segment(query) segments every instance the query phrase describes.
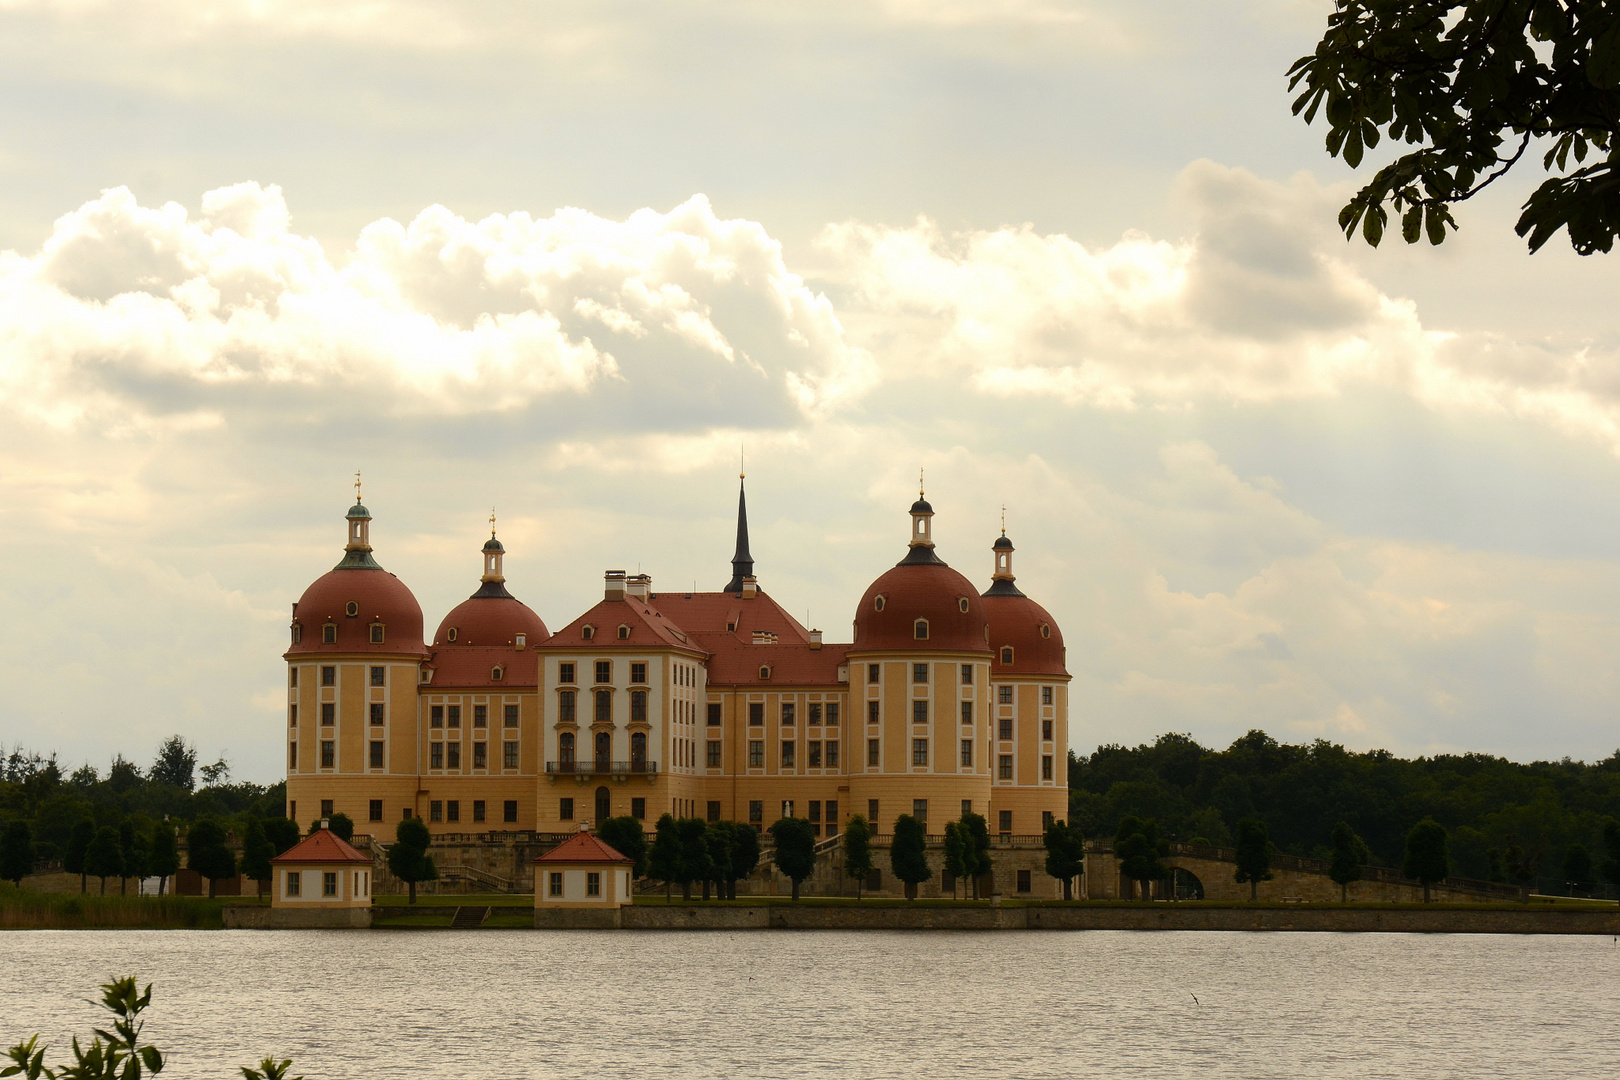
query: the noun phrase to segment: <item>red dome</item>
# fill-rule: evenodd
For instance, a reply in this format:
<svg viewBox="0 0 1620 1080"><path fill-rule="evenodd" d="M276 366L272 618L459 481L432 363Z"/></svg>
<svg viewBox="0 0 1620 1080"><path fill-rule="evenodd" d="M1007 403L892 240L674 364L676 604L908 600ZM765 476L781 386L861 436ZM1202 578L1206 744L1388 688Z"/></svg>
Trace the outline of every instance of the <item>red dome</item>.
<svg viewBox="0 0 1620 1080"><path fill-rule="evenodd" d="M524 634L528 646L537 645L550 636L545 624L534 611L499 587L498 593L486 586L480 592L457 606L442 621L434 637L434 647L475 646L509 646L514 644L516 635ZM454 638L449 637L452 629L456 632Z"/></svg>
<svg viewBox="0 0 1620 1080"><path fill-rule="evenodd" d="M992 675L1040 675L1067 677L1064 645L1060 630L1045 609L1025 595L992 595L983 596L983 604L988 616L991 646L995 653ZM1013 664L1002 664L1002 650L1009 646L1013 647Z"/></svg>
<svg viewBox="0 0 1620 1080"><path fill-rule="evenodd" d="M968 579L942 562L905 562L884 573L866 590L855 616L853 651L870 650L916 651L921 650L986 652L989 648L986 639L987 617L983 601ZM916 624L918 619L928 620L928 638L916 637Z"/></svg>
<svg viewBox="0 0 1620 1080"><path fill-rule="evenodd" d="M329 571L307 588L295 607L294 624L300 628L288 654L348 653L424 654L422 610L410 590L395 575L380 569L343 568ZM330 623L336 625L335 642L326 642L323 627ZM372 624L382 624L382 642L373 642Z"/></svg>

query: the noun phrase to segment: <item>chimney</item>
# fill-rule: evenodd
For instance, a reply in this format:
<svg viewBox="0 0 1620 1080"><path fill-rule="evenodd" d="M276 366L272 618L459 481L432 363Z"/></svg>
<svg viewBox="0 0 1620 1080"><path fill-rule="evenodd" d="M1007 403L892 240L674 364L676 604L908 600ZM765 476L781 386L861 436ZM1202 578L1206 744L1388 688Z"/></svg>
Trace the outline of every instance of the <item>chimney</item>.
<svg viewBox="0 0 1620 1080"><path fill-rule="evenodd" d="M514 642L514 648L519 651L526 650L526 634L520 633L515 635Z"/></svg>
<svg viewBox="0 0 1620 1080"><path fill-rule="evenodd" d="M809 631L809 646L811 650L820 650L823 644L822 639L822 631L818 629L813 629Z"/></svg>
<svg viewBox="0 0 1620 1080"><path fill-rule="evenodd" d="M607 570L605 576L605 600L611 602L621 602L625 599L626 587L626 573L622 570Z"/></svg>
<svg viewBox="0 0 1620 1080"><path fill-rule="evenodd" d="M330 827L330 822L329 818L324 817L320 819L320 828L327 831Z"/></svg>
<svg viewBox="0 0 1620 1080"><path fill-rule="evenodd" d="M750 599L755 597L758 591L757 582L757 578L751 575L742 577L742 597L745 599Z"/></svg>
<svg viewBox="0 0 1620 1080"><path fill-rule="evenodd" d="M649 599L651 591L651 576L647 574L638 574L629 577L626 581L626 590L630 596L645 602Z"/></svg>

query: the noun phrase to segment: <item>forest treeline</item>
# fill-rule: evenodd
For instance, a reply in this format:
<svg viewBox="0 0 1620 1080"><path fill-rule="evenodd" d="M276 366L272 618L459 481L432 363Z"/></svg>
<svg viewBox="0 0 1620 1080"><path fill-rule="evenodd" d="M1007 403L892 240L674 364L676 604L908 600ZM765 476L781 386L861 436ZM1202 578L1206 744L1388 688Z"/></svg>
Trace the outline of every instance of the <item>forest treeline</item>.
<svg viewBox="0 0 1620 1080"><path fill-rule="evenodd" d="M1242 819L1263 820L1279 852L1328 859L1335 825L1346 821L1370 847L1372 864L1399 868L1408 830L1428 816L1449 830L1453 874L1480 879L1502 880L1499 853L1518 847L1548 875L1558 874L1572 845L1601 850L1605 825L1620 817L1620 751L1595 764L1573 761L1518 763L1482 753L1403 759L1383 750L1354 752L1322 739L1306 744L1282 743L1255 729L1222 750L1206 748L1186 734L1169 733L1136 748L1107 744L1086 757L1069 753L1070 819L1089 836L1112 836L1122 817L1156 819L1162 834L1171 839L1229 845Z"/></svg>
<svg viewBox="0 0 1620 1080"><path fill-rule="evenodd" d="M116 755L104 773L88 763L69 773L55 759L15 747L0 763L0 832L10 821L26 822L35 860L47 863L59 862L68 850L74 829L87 821L95 827L130 831L142 837L150 835L154 824L165 820L183 827L204 820L220 822L231 833L236 822L285 816L285 784L266 786L250 782L233 782L224 761L198 766L196 751L177 734L164 742L148 767Z"/></svg>

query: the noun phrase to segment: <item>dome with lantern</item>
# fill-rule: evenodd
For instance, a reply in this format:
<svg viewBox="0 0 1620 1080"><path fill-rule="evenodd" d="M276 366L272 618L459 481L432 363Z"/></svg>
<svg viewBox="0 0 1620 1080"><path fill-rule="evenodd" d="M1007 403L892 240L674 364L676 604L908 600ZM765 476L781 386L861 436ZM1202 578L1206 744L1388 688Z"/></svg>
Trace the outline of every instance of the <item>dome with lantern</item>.
<svg viewBox="0 0 1620 1080"><path fill-rule="evenodd" d="M484 571L479 589L447 614L434 635L434 648L464 646L504 646L533 647L549 637L549 632L542 619L530 608L514 597L506 588L503 567L505 550L492 528L491 535L482 550Z"/></svg>
<svg viewBox="0 0 1620 1080"><path fill-rule="evenodd" d="M990 645L995 655L992 668L992 675L1035 675L1067 678L1065 647L1060 629L1047 611L1018 588L1012 566L1014 547L1003 528L1002 534L993 542L994 568L991 585L981 597L988 619Z"/></svg>
<svg viewBox="0 0 1620 1080"><path fill-rule="evenodd" d="M925 651L988 652L988 624L983 601L970 581L938 557L931 536L932 508L921 493L911 508L912 528L906 557L871 583L861 600L854 618L854 640L850 651Z"/></svg>
<svg viewBox="0 0 1620 1080"><path fill-rule="evenodd" d="M357 493L356 503L345 513L347 541L342 561L308 587L293 608L291 644L286 655L353 653L423 655L426 651L422 637L423 615L419 603L406 585L375 562L369 540L370 514Z"/></svg>

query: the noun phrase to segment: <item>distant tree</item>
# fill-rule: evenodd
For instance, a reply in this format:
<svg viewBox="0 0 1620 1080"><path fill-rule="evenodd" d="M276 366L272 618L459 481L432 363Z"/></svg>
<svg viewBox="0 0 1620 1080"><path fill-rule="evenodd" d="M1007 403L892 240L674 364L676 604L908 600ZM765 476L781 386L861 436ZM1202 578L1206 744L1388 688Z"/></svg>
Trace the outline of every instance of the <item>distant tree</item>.
<svg viewBox="0 0 1620 1080"><path fill-rule="evenodd" d="M1604 880L1612 884L1620 884L1620 823L1611 817L1605 822L1602 832L1604 851L1604 857L1599 867Z"/></svg>
<svg viewBox="0 0 1620 1080"><path fill-rule="evenodd" d="M164 784L190 792L195 786L196 751L177 733L164 741L160 746L157 757L148 774L148 779L154 783Z"/></svg>
<svg viewBox="0 0 1620 1080"><path fill-rule="evenodd" d="M179 860L174 829L168 822L160 821L153 824L148 843L148 873L159 878L159 895L164 895L168 880L179 870Z"/></svg>
<svg viewBox="0 0 1620 1080"><path fill-rule="evenodd" d="M786 816L774 823L769 830L774 842L773 862L777 869L790 878L792 885L792 900L799 900L801 882L813 873L815 864L815 837L813 827L807 819Z"/></svg>
<svg viewBox="0 0 1620 1080"><path fill-rule="evenodd" d="M1046 873L1062 882L1064 900L1073 900L1073 880L1084 872L1084 838L1079 827L1071 827L1062 820L1053 820L1046 828L1044 840L1046 853L1045 868Z"/></svg>
<svg viewBox="0 0 1620 1080"><path fill-rule="evenodd" d="M1445 879L1450 871L1448 834L1443 826L1428 817L1414 825L1407 834L1403 870L1405 877L1421 882L1423 889L1423 903L1431 902L1431 885Z"/></svg>
<svg viewBox="0 0 1620 1080"><path fill-rule="evenodd" d="M328 828L332 833L347 842L352 842L355 829L353 821L345 813L340 812L327 816ZM307 835L312 835L320 829L322 819L317 818L310 823Z"/></svg>
<svg viewBox="0 0 1620 1080"><path fill-rule="evenodd" d="M1369 857L1367 846L1346 822L1341 821L1335 827L1332 834L1333 845L1329 871L1329 876L1341 886L1341 902L1347 902L1348 884L1362 878L1362 869Z"/></svg>
<svg viewBox="0 0 1620 1080"><path fill-rule="evenodd" d="M279 855L290 849L300 841L301 835L296 822L286 817L272 816L262 820L262 826L266 836L274 848L274 855Z"/></svg>
<svg viewBox="0 0 1620 1080"><path fill-rule="evenodd" d="M1153 819L1144 820L1128 814L1119 821L1114 841L1115 853L1123 875L1140 886L1141 898L1150 899L1149 882L1166 878L1169 872L1160 860L1168 850L1168 844L1159 838L1157 822Z"/></svg>
<svg viewBox="0 0 1620 1080"><path fill-rule="evenodd" d="M1594 883L1593 861L1587 848L1579 843L1572 843L1567 850L1563 866L1563 877L1574 892L1588 892Z"/></svg>
<svg viewBox="0 0 1620 1080"><path fill-rule="evenodd" d="M871 829L864 815L853 814L845 830L843 843L844 849L844 872L855 879L857 900L861 899L865 881L874 867L870 845Z"/></svg>
<svg viewBox="0 0 1620 1080"><path fill-rule="evenodd" d="M201 767L199 771L204 785L210 787L224 784L228 782L230 775L230 766L222 755L215 763Z"/></svg>
<svg viewBox="0 0 1620 1080"><path fill-rule="evenodd" d="M891 840L891 868L896 877L905 884L906 899L916 899L917 886L931 877L926 851L927 839L926 827L922 821L911 815L900 815L896 820Z"/></svg>
<svg viewBox="0 0 1620 1080"><path fill-rule="evenodd" d="M100 893L106 895L106 878L120 876L123 871L123 861L120 847L118 830L111 826L102 826L96 832L86 852L84 865L87 873L100 879Z"/></svg>
<svg viewBox="0 0 1620 1080"><path fill-rule="evenodd" d="M694 881L707 882L712 876L712 866L706 840L707 824L702 818L689 817L677 819L677 830L681 844L682 890L684 899L691 900L691 886Z"/></svg>
<svg viewBox="0 0 1620 1080"><path fill-rule="evenodd" d="M946 822L943 839L943 871L952 877L953 900L955 897L956 881L965 877L967 872L964 856L966 844L961 824L957 822Z"/></svg>
<svg viewBox="0 0 1620 1080"><path fill-rule="evenodd" d="M22 879L32 873L35 860L34 849L28 824L21 820L14 820L7 825L0 839L0 879L8 880L19 887Z"/></svg>
<svg viewBox="0 0 1620 1080"><path fill-rule="evenodd" d="M69 779L70 783L78 788L85 789L93 787L100 781L98 770L93 766L87 763L72 773Z"/></svg>
<svg viewBox="0 0 1620 1080"><path fill-rule="evenodd" d="M728 897L736 900L736 881L746 879L758 867L761 855L760 833L751 824L732 822L732 839L730 872L733 876L728 885Z"/></svg>
<svg viewBox="0 0 1620 1080"><path fill-rule="evenodd" d="M138 766L118 754L114 758L110 766L107 782L113 792L121 794L137 789L145 782Z"/></svg>
<svg viewBox="0 0 1620 1080"><path fill-rule="evenodd" d="M981 899L979 884L984 877L992 873L993 863L990 853L991 841L986 819L981 815L969 812L962 815L960 825L964 843L963 861L966 873L971 883L973 899Z"/></svg>
<svg viewBox="0 0 1620 1080"><path fill-rule="evenodd" d="M81 894L87 891L86 879L88 872L85 866L87 851L95 836L96 830L94 823L88 819L82 819L73 826L64 852L63 864L65 872L79 874L81 878Z"/></svg>
<svg viewBox="0 0 1620 1080"><path fill-rule="evenodd" d="M136 826L136 822L127 816L120 824L119 832L122 867L120 878L120 892L127 895L127 883L129 878L135 878L139 890L139 881L147 875L147 851L146 838Z"/></svg>
<svg viewBox="0 0 1620 1080"><path fill-rule="evenodd" d="M410 905L416 903L416 886L421 882L437 880L438 874L433 858L427 854L431 841L431 833L419 817L412 816L401 820L396 827L395 843L387 849L386 862L391 874L408 885Z"/></svg>
<svg viewBox="0 0 1620 1080"><path fill-rule="evenodd" d="M187 835L188 852L187 865L209 881L209 899L216 897L217 881L235 876L237 869L235 855L228 846L225 830L215 820L204 818L192 824Z"/></svg>
<svg viewBox="0 0 1620 1080"><path fill-rule="evenodd" d="M672 814L665 813L656 821L654 838L648 857L649 864L648 873L650 877L664 882L666 887L666 903L671 899L672 886L683 879L684 870L683 845L678 823Z"/></svg>
<svg viewBox="0 0 1620 1080"><path fill-rule="evenodd" d="M1271 867L1274 850L1267 827L1263 821L1251 818L1238 822L1235 840L1235 852L1236 870L1233 879L1239 883L1248 882L1251 886L1251 901L1256 901L1258 883L1274 878Z"/></svg>
<svg viewBox="0 0 1620 1080"><path fill-rule="evenodd" d="M731 867L731 855L734 843L732 825L729 821L718 820L708 823L705 832L705 844L709 858L710 874L717 899L728 899L728 882L735 879ZM705 880L703 894L705 900L710 898L710 880Z"/></svg>
<svg viewBox="0 0 1620 1080"><path fill-rule="evenodd" d="M1520 845L1515 837L1510 834L1507 838L1507 847L1503 850L1502 859L1504 875L1507 880L1519 886L1522 902L1528 903L1530 886L1538 874L1541 855L1540 849L1528 851Z"/></svg>
<svg viewBox="0 0 1620 1080"><path fill-rule="evenodd" d="M598 823L596 834L601 841L633 861L633 878L645 877L647 870L647 842L641 821L632 816L609 817Z"/></svg>
<svg viewBox="0 0 1620 1080"><path fill-rule="evenodd" d="M256 882L258 898L263 898L265 886L272 876L271 861L278 853L273 842L269 839L262 821L256 816L250 816L244 828L242 839L242 873Z"/></svg>

